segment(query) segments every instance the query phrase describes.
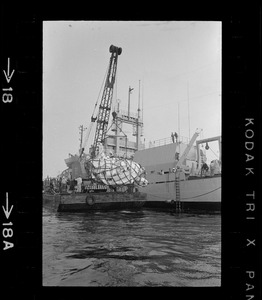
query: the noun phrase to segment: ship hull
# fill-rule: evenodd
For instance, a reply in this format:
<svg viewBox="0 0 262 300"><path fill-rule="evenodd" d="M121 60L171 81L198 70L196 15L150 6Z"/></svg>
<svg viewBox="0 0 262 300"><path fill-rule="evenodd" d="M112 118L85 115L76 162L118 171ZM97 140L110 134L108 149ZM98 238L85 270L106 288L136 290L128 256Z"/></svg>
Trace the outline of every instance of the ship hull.
<svg viewBox="0 0 262 300"><path fill-rule="evenodd" d="M149 184L149 185L140 189L147 194L147 200L144 207L153 208L161 208L170 207L172 204L175 208L179 207L179 210L184 211L204 210L211 211L221 211L221 176L215 176L213 177L197 177L182 181L179 182L180 186L180 197L177 196L175 180L168 181Z"/></svg>
<svg viewBox="0 0 262 300"><path fill-rule="evenodd" d="M126 193L116 193L102 192L100 193L83 193L61 194L52 195L44 194L43 197L43 207L51 210L56 212L81 212L101 210L113 210L129 208L139 208L143 206L146 200L146 194L138 192L130 194Z"/></svg>
<svg viewBox="0 0 262 300"><path fill-rule="evenodd" d="M53 211L62 212L81 212L101 210L136 209L138 208L162 210L169 209L180 212L192 212L196 211L215 212L220 212L221 208L221 176L216 176L212 177L194 178L180 182L180 199L177 198L175 183L174 181L165 182L161 182L149 185L140 189L139 192L130 194L126 193L110 193L106 192L94 193L83 193L61 194L52 195L46 194L43 195L43 206Z"/></svg>
<svg viewBox="0 0 262 300"><path fill-rule="evenodd" d="M199 177L193 178L188 180L180 181L180 199L183 202L221 202L221 176L217 176L215 177ZM147 201L152 201L179 200L176 197L176 192L175 179L170 181L165 181L154 183L149 184L145 187L141 187L140 191L147 194Z"/></svg>
<svg viewBox="0 0 262 300"><path fill-rule="evenodd" d="M147 186L139 188L139 191L147 193L147 201L144 207L156 208L167 207L171 204L180 211L186 211L203 210L212 211L221 209L221 170L213 173L206 172L201 175L201 171L197 165L197 153L196 146L191 148L187 156L183 161L182 166L188 166L187 170L182 168L179 173L174 172L177 162L176 154L179 153L181 157L186 150L187 144L176 143L173 143L137 151L134 156L134 160L142 165L146 171L146 179L149 181Z"/></svg>

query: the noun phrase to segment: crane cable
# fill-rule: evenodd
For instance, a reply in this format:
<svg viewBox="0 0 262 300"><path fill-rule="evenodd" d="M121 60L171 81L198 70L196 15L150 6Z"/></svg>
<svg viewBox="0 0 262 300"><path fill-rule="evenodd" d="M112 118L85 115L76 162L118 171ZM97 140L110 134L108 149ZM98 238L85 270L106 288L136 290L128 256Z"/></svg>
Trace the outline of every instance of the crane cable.
<svg viewBox="0 0 262 300"><path fill-rule="evenodd" d="M105 82L109 67L109 64L108 66L101 86L95 105L92 113L91 120L91 122L89 125L85 138L83 145L83 149L85 149L87 143L93 126L94 122L95 121L92 121L93 120L95 119L96 121L97 116L97 114L95 118L94 118L94 114L99 100L100 98L101 92Z"/></svg>
<svg viewBox="0 0 262 300"><path fill-rule="evenodd" d="M217 158L219 158L217 154L212 150L210 146L209 147L209 148Z"/></svg>

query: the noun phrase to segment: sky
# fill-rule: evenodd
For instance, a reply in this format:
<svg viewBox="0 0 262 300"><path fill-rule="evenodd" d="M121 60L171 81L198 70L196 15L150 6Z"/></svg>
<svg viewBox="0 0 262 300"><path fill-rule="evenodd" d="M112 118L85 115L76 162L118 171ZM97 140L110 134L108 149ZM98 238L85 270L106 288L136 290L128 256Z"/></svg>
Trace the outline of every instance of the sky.
<svg viewBox="0 0 262 300"><path fill-rule="evenodd" d="M133 112L137 111L139 95L139 80L140 82L140 102L143 109L143 118L144 126L142 139L147 142L170 137L171 132L177 132L182 136L191 138L197 128L203 128L199 138L205 138L221 135L221 54L222 50L221 39L221 22L209 21L43 21L43 177L50 176L55 177L67 168L64 159L68 157L68 153L74 154L78 153L80 142L79 126L89 127L92 113L96 102L100 103L102 95L100 92L109 62L110 57L109 48L111 44L122 48L122 54L118 57L117 78L114 89L112 111L119 100L121 110L127 110L128 104L128 90L130 85L134 89L130 97L130 107ZM86 151L93 142L95 126L87 143ZM209 144L214 153L218 153L216 145ZM132 133L132 127L125 128L127 134Z"/></svg>

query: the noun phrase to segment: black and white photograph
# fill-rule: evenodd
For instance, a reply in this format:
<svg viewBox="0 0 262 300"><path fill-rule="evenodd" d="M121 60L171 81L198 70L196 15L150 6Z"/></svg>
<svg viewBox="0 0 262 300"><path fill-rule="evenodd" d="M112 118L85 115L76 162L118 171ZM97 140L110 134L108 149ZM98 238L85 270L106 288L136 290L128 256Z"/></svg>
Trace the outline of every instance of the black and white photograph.
<svg viewBox="0 0 262 300"><path fill-rule="evenodd" d="M154 287L162 286L175 287L221 287L221 198L222 150L221 119L222 22L216 21L43 21L43 259L42 264L43 286Z"/></svg>
<svg viewBox="0 0 262 300"><path fill-rule="evenodd" d="M1 294L6 299L86 299L93 296L124 296L161 297L165 294L178 299L260 299L262 294L261 285L261 132L261 5L243 4L234 5L210 4L169 8L163 4L145 6L132 4L98 3L99 8L74 3L57 7L37 2L33 3L5 1L1 4L1 87L0 116L2 165L0 192L1 208Z"/></svg>

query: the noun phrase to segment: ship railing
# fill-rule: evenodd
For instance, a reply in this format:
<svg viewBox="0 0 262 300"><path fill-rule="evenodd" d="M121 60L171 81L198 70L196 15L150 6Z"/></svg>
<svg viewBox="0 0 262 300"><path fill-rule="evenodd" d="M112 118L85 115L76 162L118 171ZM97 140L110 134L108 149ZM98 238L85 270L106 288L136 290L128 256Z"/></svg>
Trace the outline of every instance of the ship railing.
<svg viewBox="0 0 262 300"><path fill-rule="evenodd" d="M173 141L171 137L166 137L168 138L159 139L152 142L153 141L149 141L148 146L145 146L145 149L150 148L166 145L173 143ZM185 144L187 144L189 143L189 139L188 137L180 136L178 138L178 142Z"/></svg>
<svg viewBox="0 0 262 300"><path fill-rule="evenodd" d="M138 118L138 114L133 112L129 112L129 116L132 118L137 119ZM120 115L128 117L128 111L122 110L120 110Z"/></svg>

